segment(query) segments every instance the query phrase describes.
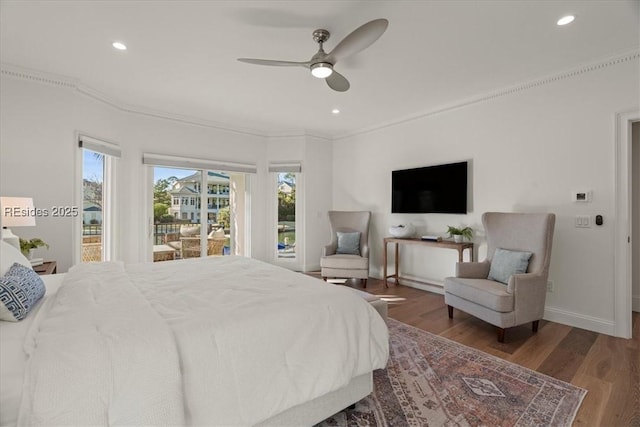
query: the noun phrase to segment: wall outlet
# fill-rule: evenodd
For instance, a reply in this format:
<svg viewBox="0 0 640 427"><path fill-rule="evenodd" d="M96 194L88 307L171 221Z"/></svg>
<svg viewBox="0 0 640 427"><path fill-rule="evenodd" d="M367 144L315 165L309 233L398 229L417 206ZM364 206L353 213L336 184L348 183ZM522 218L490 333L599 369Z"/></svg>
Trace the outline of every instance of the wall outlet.
<svg viewBox="0 0 640 427"><path fill-rule="evenodd" d="M553 292L553 281L549 280L547 283L547 292Z"/></svg>

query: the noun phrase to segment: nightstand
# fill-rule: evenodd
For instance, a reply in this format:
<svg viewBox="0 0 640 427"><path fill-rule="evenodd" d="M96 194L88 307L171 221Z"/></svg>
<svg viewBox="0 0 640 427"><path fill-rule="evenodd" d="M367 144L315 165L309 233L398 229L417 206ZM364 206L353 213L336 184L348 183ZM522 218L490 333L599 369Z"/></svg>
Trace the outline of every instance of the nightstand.
<svg viewBox="0 0 640 427"><path fill-rule="evenodd" d="M33 267L33 269L37 274L41 275L56 274L57 270L57 265L56 261L47 261L40 265L36 266Z"/></svg>

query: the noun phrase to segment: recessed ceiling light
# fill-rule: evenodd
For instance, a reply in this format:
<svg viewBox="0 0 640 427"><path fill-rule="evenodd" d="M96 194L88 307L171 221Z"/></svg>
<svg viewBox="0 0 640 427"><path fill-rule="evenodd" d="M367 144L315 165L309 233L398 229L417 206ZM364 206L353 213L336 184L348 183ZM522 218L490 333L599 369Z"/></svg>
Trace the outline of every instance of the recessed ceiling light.
<svg viewBox="0 0 640 427"><path fill-rule="evenodd" d="M120 42L113 42L112 45L115 49L120 50L127 50L127 49L126 45Z"/></svg>
<svg viewBox="0 0 640 427"><path fill-rule="evenodd" d="M557 21L557 25L560 26L566 25L574 21L575 20L575 16L573 15L568 15L561 18Z"/></svg>
<svg viewBox="0 0 640 427"><path fill-rule="evenodd" d="M332 114L336 115L340 113L340 110L336 108L335 108L331 110Z"/></svg>

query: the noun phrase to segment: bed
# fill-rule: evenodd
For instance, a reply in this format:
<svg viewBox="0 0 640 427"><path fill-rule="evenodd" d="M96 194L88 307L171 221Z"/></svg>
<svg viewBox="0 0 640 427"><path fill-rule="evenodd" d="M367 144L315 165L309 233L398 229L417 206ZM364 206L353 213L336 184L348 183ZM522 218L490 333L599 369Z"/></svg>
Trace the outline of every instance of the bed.
<svg viewBox="0 0 640 427"><path fill-rule="evenodd" d="M171 262L138 264L96 263L75 266L66 274L43 276L48 293L22 322L0 322L0 368L0 425L112 425L312 425L359 400L372 391L372 371L385 367L388 355L388 333L382 317L365 301L346 287L336 286L259 261L242 257L214 257Z"/></svg>

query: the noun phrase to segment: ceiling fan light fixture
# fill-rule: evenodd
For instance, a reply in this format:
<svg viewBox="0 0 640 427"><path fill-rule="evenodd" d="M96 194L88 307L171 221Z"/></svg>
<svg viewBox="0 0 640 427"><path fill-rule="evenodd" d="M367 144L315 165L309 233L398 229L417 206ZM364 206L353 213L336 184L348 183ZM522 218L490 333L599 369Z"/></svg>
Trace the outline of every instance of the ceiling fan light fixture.
<svg viewBox="0 0 640 427"><path fill-rule="evenodd" d="M311 65L311 72L314 77L323 79L328 77L332 74L333 70L332 64L325 62L320 62Z"/></svg>

